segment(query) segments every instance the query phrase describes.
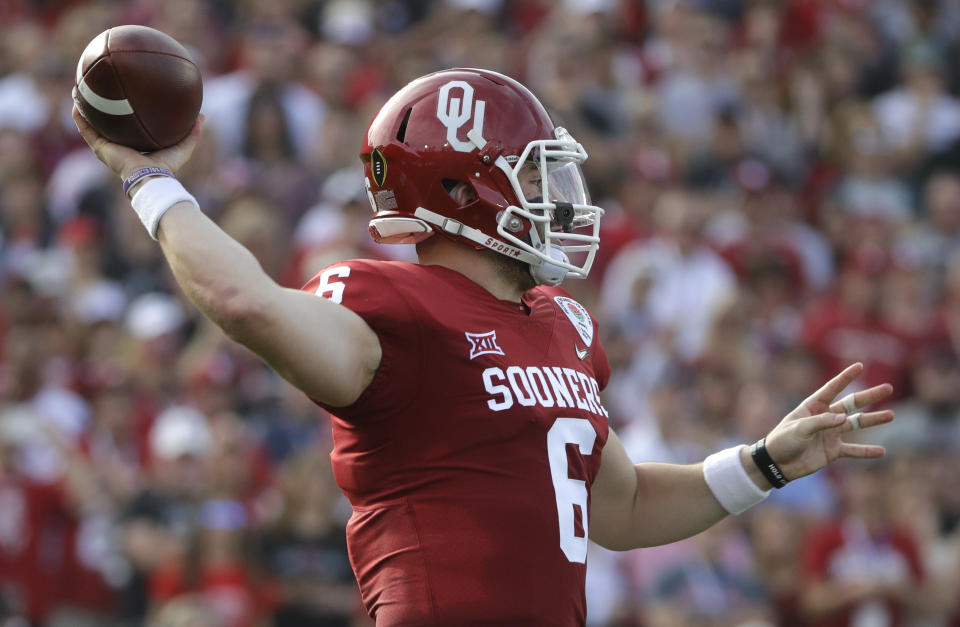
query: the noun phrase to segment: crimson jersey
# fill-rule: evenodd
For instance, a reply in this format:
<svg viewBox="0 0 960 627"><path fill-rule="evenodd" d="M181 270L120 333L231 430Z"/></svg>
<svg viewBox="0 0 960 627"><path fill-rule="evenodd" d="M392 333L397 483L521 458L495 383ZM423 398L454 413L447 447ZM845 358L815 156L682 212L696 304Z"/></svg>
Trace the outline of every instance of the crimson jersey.
<svg viewBox="0 0 960 627"><path fill-rule="evenodd" d="M839 583L855 581L888 582L909 582L914 585L923 580L924 574L920 552L916 542L910 534L901 529L891 528L872 534L858 521L850 520L833 521L812 530L801 547L801 560L802 574L809 579L819 581L831 581ZM824 627L847 627L864 624L879 624L898 627L906 623L904 602L892 594L863 599L849 603L817 619L817 625Z"/></svg>
<svg viewBox="0 0 960 627"><path fill-rule="evenodd" d="M351 261L329 266L303 287L357 312L378 335L383 358L371 384L350 408L333 408L333 471L354 509L347 528L350 557L368 611L380 625L526 624L581 625L585 622L584 586L590 487L597 473L608 432L607 415L598 398L610 375L608 360L596 337L595 323L584 308L559 288L538 287L524 294L523 306L499 300L465 276L448 268L395 262Z"/></svg>
<svg viewBox="0 0 960 627"><path fill-rule="evenodd" d="M40 483L21 476L9 474L0 478L0 602L4 602L33 622L40 624L61 599L63 591L58 585L61 581L57 576L64 566L64 545L71 523L66 506L66 495L60 483Z"/></svg>

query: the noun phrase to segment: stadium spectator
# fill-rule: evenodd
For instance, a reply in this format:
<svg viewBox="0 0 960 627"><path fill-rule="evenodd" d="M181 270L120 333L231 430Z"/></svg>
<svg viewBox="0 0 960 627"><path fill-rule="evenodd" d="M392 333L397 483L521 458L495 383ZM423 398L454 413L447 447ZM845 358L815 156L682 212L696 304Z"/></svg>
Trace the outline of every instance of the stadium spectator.
<svg viewBox="0 0 960 627"><path fill-rule="evenodd" d="M124 505L121 521L122 550L131 568L131 576L123 592L121 611L126 619L141 619L145 617L149 601L149 580L155 570L185 554L188 548L187 541L197 523L197 510L209 487L207 459L212 440L206 417L191 408L174 405L157 415L149 434L150 466L138 492Z"/></svg>
<svg viewBox="0 0 960 627"><path fill-rule="evenodd" d="M273 618L275 627L304 627L316 625L348 627L357 623L361 607L346 549L346 538L337 506L340 498L328 461L316 452L318 447L308 447L291 457L281 470L279 491L282 498L281 511L276 521L265 529L261 538L259 552L263 570L276 583L278 600Z"/></svg>
<svg viewBox="0 0 960 627"><path fill-rule="evenodd" d="M905 625L908 613L919 603L924 577L924 568L919 548L913 534L896 526L891 510L891 495L885 490L890 478L890 470L880 462L861 470L847 467L842 479L842 510L839 516L811 529L805 538L801 550L801 571L803 576L799 607L813 624L828 626L852 626L863 624Z"/></svg>
<svg viewBox="0 0 960 627"><path fill-rule="evenodd" d="M160 564L151 574L149 584L149 601L157 609L172 600L185 595L198 598L213 614L216 622L224 627L258 627L268 612L269 598L259 583L251 563L249 529L251 524L245 506L236 500L208 499L198 505L195 522L183 550L172 559Z"/></svg>
<svg viewBox="0 0 960 627"><path fill-rule="evenodd" d="M687 362L695 361L704 349L711 323L719 308L731 295L735 279L727 264L703 242L704 207L701 199L687 192L676 190L658 197L654 211L658 238L622 249L607 270L603 292L603 306L611 319L625 324L628 316L647 317L650 325L648 335L663 335L663 346L672 347L680 359Z"/></svg>

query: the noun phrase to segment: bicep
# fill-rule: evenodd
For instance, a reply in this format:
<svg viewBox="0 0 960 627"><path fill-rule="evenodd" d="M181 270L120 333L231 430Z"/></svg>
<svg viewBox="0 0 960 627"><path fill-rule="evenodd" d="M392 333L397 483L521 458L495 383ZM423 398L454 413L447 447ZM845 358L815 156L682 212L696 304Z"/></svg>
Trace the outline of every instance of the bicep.
<svg viewBox="0 0 960 627"><path fill-rule="evenodd" d="M231 331L231 336L257 354L283 377L314 399L332 406L347 406L357 400L372 380L381 360L381 348L377 335L360 316L346 307L312 293L277 286L273 284L266 289L255 312L246 323Z"/></svg>
<svg viewBox="0 0 960 627"><path fill-rule="evenodd" d="M622 550L670 543L699 533L728 515L711 492L703 477L702 464L683 465L648 462L633 465L619 439L612 431L604 448L600 469L593 486L590 528L591 538L600 545L613 550Z"/></svg>
<svg viewBox="0 0 960 627"><path fill-rule="evenodd" d="M624 548L618 538L624 528L628 526L637 492L637 472L618 436L611 428L603 450L600 467L591 489L590 537L595 543L610 549Z"/></svg>

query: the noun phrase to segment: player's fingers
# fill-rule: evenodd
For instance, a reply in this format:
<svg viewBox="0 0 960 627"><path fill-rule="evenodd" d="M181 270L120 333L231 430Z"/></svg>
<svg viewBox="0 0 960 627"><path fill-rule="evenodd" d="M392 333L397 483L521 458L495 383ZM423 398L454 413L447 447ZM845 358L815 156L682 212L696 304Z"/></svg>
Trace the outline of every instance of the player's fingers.
<svg viewBox="0 0 960 627"><path fill-rule="evenodd" d="M888 397L893 391L893 387L888 382L874 387L854 393L849 394L842 398L834 402L830 406L830 410L836 412L844 412L850 414L854 413L860 409L869 405L880 401Z"/></svg>
<svg viewBox="0 0 960 627"><path fill-rule="evenodd" d="M804 406L809 408L811 404L824 406L828 404L844 389L861 374L863 367L862 363L858 362L849 366L842 371L825 384L818 390L804 401Z"/></svg>
<svg viewBox="0 0 960 627"><path fill-rule="evenodd" d="M105 165L123 178L125 169L128 173L139 167L155 165L134 149L112 142L103 136L89 124L79 111L76 105L73 106L72 115L78 130L83 138L97 156Z"/></svg>
<svg viewBox="0 0 960 627"><path fill-rule="evenodd" d="M205 119L205 115L200 114L194 124L189 134L184 140L192 151L193 148L199 140Z"/></svg>
<svg viewBox="0 0 960 627"><path fill-rule="evenodd" d="M850 415L840 414L846 419L841 423L845 423L843 431L845 432L868 428L889 422L894 419L894 412L890 410L885 410L881 411L860 413L862 412L856 412Z"/></svg>
<svg viewBox="0 0 960 627"><path fill-rule="evenodd" d="M187 142L195 143L201 134L206 117L204 114L199 114L188 135L181 141L181 145L187 146Z"/></svg>
<svg viewBox="0 0 960 627"><path fill-rule="evenodd" d="M866 459L883 457L886 453L884 446L847 443L842 443L839 450L839 456L841 457Z"/></svg>
<svg viewBox="0 0 960 627"><path fill-rule="evenodd" d="M137 154L130 149L112 143L97 132L82 115L76 105L73 106L72 115L78 130L83 138L99 159L117 174L121 172L125 153Z"/></svg>
<svg viewBox="0 0 960 627"><path fill-rule="evenodd" d="M825 413L803 418L798 421L797 427L801 436L808 437L822 430L839 426L843 424L847 418L846 414L828 412Z"/></svg>
<svg viewBox="0 0 960 627"><path fill-rule="evenodd" d="M92 147L94 142L98 137L94 130L82 115L75 104L72 110L72 116L76 126L81 135L88 144Z"/></svg>

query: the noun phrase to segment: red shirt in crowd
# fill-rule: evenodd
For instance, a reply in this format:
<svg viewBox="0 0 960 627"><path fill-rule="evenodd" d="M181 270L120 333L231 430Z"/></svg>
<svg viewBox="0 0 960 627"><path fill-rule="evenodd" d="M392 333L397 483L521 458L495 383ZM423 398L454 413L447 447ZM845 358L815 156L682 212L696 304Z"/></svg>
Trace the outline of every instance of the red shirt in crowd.
<svg viewBox="0 0 960 627"><path fill-rule="evenodd" d="M893 401L906 390L908 367L912 348L911 339L889 328L876 319L862 316L846 310L834 301L827 301L814 308L807 317L803 334L805 343L818 358L826 376L831 376L852 363L859 361L864 362L864 371L858 381L864 389L884 383L892 383L894 391Z"/></svg>
<svg viewBox="0 0 960 627"><path fill-rule="evenodd" d="M256 627L261 619L269 610L269 592L261 588L243 564L200 565L195 581L189 582L184 566L178 563L172 563L159 567L150 578L149 598L152 604L158 606L178 596L190 593L200 595L221 621L224 627Z"/></svg>
<svg viewBox="0 0 960 627"><path fill-rule="evenodd" d="M72 523L66 513L64 492L59 484L40 483L18 475L0 475L0 593L15 610L21 612L31 621L40 622L60 600L60 578Z"/></svg>
<svg viewBox="0 0 960 627"><path fill-rule="evenodd" d="M924 577L918 548L911 535L896 529L889 529L879 533L871 533L854 520L834 521L813 531L804 542L801 555L802 575L809 580L836 582L918 582ZM880 624L896 627L904 625L902 603L893 595L865 599L845 606L826 616L817 617L814 622L818 627L849 627L862 624Z"/></svg>

